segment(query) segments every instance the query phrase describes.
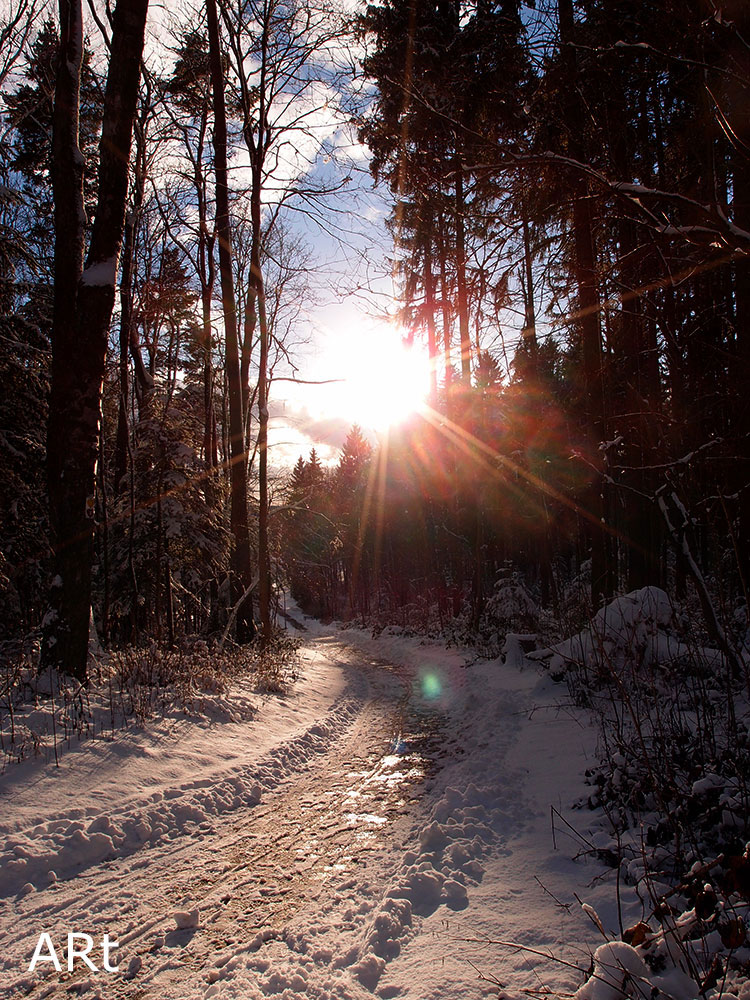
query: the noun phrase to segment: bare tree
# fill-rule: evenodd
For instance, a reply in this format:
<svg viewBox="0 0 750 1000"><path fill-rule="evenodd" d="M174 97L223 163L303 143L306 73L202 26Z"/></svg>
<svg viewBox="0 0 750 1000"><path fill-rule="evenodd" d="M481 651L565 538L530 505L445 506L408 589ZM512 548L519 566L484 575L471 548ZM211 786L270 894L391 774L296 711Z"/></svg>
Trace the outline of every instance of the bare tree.
<svg viewBox="0 0 750 1000"><path fill-rule="evenodd" d="M229 210L229 196L227 154L227 124L224 91L224 76L216 4L215 0L207 0L209 52L213 99L214 123L213 135L216 193L216 228L226 348L226 368L229 394L231 513L231 527L234 538L233 561L233 575L237 598L240 602L237 618L238 637L242 640L254 635L250 572L250 548L247 497L247 451L245 442L237 319L232 262L232 240Z"/></svg>
<svg viewBox="0 0 750 1000"><path fill-rule="evenodd" d="M0 18L0 86L1 88L13 70L16 63L25 50L36 21L40 6L38 0L18 0L14 3L10 3L6 15Z"/></svg>
<svg viewBox="0 0 750 1000"><path fill-rule="evenodd" d="M248 152L251 178L250 215L252 229L251 264L247 332L250 339L257 334L259 346L258 377L258 466L259 484L258 547L259 597L262 643L267 643L271 634L271 584L268 530L269 507L268 490L269 355L271 336L262 263L265 232L272 226L282 204L297 193L296 176L303 175L321 147L325 127L317 120L324 109L332 108L331 70L322 69L320 56L338 34L327 9L285 0L255 0L234 4L227 0L219 0L231 54L233 74L237 82L242 119L242 134ZM316 196L310 185L305 197Z"/></svg>
<svg viewBox="0 0 750 1000"><path fill-rule="evenodd" d="M208 148L208 134L212 104L210 64L206 38L198 29L192 27L181 32L176 50L177 60L171 76L166 85L162 108L168 120L165 132L176 144L184 164L176 172L175 180L166 184L162 191L155 185L154 192L173 239L193 268L200 286L204 373L204 453L206 464L212 469L218 465L217 434L214 404L214 369L212 355L213 340L211 310L215 279L215 230L209 219L210 166Z"/></svg>

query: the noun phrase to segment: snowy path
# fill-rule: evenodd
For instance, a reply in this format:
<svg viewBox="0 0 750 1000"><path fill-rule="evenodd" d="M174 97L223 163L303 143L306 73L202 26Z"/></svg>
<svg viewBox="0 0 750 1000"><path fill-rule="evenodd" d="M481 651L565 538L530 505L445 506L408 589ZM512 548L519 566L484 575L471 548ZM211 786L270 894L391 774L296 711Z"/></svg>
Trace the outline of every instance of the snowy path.
<svg viewBox="0 0 750 1000"><path fill-rule="evenodd" d="M535 874L557 897L591 878L549 844L549 803L565 808L565 783L571 779L558 742L581 731L575 719L540 704L536 678L507 666L503 676L476 677L456 652L346 633L360 650L321 630L307 642L303 675L290 699L267 700L253 720L171 729L145 759L143 742L132 756L85 743L66 771L16 777L5 793L0 829L6 834L0 902L0 982L6 996L170 999L225 997L330 1000L407 997L417 1000L498 994L476 971L498 976L513 994L538 987L535 968L557 988L581 981L528 954L468 943L467 938L501 938L561 953L568 942L588 935L581 919L560 908L534 879ZM39 934L47 930L57 946L71 929L118 940L119 973L26 971ZM564 757L579 765L573 745Z"/></svg>

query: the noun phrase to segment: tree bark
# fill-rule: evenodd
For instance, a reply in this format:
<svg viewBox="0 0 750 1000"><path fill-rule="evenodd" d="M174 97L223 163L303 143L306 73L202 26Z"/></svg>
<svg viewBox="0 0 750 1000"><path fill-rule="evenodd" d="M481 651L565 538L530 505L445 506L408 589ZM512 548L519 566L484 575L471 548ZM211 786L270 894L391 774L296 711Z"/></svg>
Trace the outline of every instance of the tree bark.
<svg viewBox="0 0 750 1000"><path fill-rule="evenodd" d="M536 334L536 328L532 250L529 223L528 212L525 202L522 207L522 229L524 252L525 308L524 327L522 331L522 341L533 361L533 376L537 378L538 346Z"/></svg>
<svg viewBox="0 0 750 1000"><path fill-rule="evenodd" d="M129 355L135 350L140 355L132 316L133 294L133 269L136 237L139 219L143 204L146 166L146 147L145 124L146 111L135 129L134 179L132 189L130 210L126 213L121 261L120 296L119 368L120 393L115 454L115 491L118 496L126 489L129 424ZM139 370L136 361L136 375L142 380L142 363Z"/></svg>
<svg viewBox="0 0 750 1000"><path fill-rule="evenodd" d="M452 379L452 366L451 343L452 338L450 304L450 288L447 275L447 253L445 237L445 226L442 212L439 218L438 239L438 245L440 272L442 327L446 391L449 387Z"/></svg>
<svg viewBox="0 0 750 1000"><path fill-rule="evenodd" d="M216 0L207 0L207 12L214 121L213 137L216 190L216 228L226 347L226 366L229 402L230 460L230 518L234 544L232 557L233 585L232 603L242 600L237 615L237 639L245 642L255 635L252 613L252 596L248 589L251 581L251 558L249 532L247 486L247 455L245 440L235 292L234 288L228 186L226 110L224 95L224 79L216 4Z"/></svg>
<svg viewBox="0 0 750 1000"><path fill-rule="evenodd" d="M739 495L738 513L739 517L737 549L740 575L746 601L750 592L750 488L747 483L750 466L750 262L747 256L739 256L734 266L736 325L735 363L732 379L734 392L735 428L738 456L736 484ZM732 72L728 85L729 120L736 139L731 154L734 223L740 227L750 226L750 112L748 103L750 92L750 52L747 47L750 28L750 14L745 3L735 0L727 8L733 23L727 53L727 66Z"/></svg>
<svg viewBox="0 0 750 1000"><path fill-rule="evenodd" d="M271 583L268 523L269 518L268 471L268 411L270 333L262 268L262 203L264 166L270 134L267 118L267 110L271 99L274 71L279 69L270 64L270 48L273 37L273 5L264 4L258 9L257 17L260 34L256 56L259 61L259 79L256 86L249 86L240 41L242 34L241 20L233 25L226 6L222 4L222 13L231 33L242 97L243 117L243 135L250 160L252 183L250 202L251 232L251 252L249 286L241 368L245 389L246 422L249 427L252 396L249 390L249 372L254 335L257 331L259 348L257 393L258 399L258 435L257 444L259 487L258 528L258 590L261 642L264 649L271 638Z"/></svg>
<svg viewBox="0 0 750 1000"><path fill-rule="evenodd" d="M259 608L261 624L261 641L264 649L271 640L271 574L268 526L269 514L268 473L268 390L270 334L266 307L265 290L261 261L262 221L262 170L265 151L263 145L266 126L265 113L266 104L265 79L268 26L264 21L262 49L262 67L258 117L258 138L254 148L253 185L251 196L251 213L252 235L251 259L252 303L257 319L260 345L258 381L258 459L259 481L258 557L259 589Z"/></svg>
<svg viewBox="0 0 750 1000"><path fill-rule="evenodd" d="M119 397L118 420L115 454L115 491L118 496L125 490L127 470L129 425L128 413L129 403L129 356L132 316L132 272L135 225L134 213L130 211L127 216L125 225L120 286L119 362L118 366L120 393Z"/></svg>
<svg viewBox="0 0 750 1000"><path fill-rule="evenodd" d="M437 377L438 355L435 316L435 280L433 270L432 254L433 240L433 220L430 212L424 243L424 288L428 343L430 390L430 404L434 409L437 405Z"/></svg>
<svg viewBox="0 0 750 1000"><path fill-rule="evenodd" d="M54 536L55 574L51 591L51 611L46 617L41 666L59 669L82 681L86 679L93 556L95 475L99 435L101 393L119 253L123 232L131 141L136 106L148 0L119 0L114 13L110 60L105 95L99 169L98 202L85 269L81 272L84 221L83 194L83 160L78 147L78 118L82 48L81 0L60 0L61 52L55 98L53 151L55 212L55 301L53 322L52 377L48 439L48 470L51 520Z"/></svg>
<svg viewBox="0 0 750 1000"><path fill-rule="evenodd" d="M455 213L456 235L456 266L461 365L461 379L467 387L471 380L471 348L469 324L469 312L466 273L465 227L464 217L465 209L464 176L460 157L457 152L455 159Z"/></svg>
<svg viewBox="0 0 750 1000"><path fill-rule="evenodd" d="M591 197L588 181L584 175L575 174L571 179L573 206L574 272L578 292L579 322L581 333L589 439L590 459L596 468L583 503L587 509L591 547L591 596L594 606L611 595L614 589L607 546L603 473L599 467L598 446L605 436L603 395L599 292L595 258ZM573 159L585 162L584 123L578 90L579 83L574 41L575 29L572 0L557 0L563 64L566 68L568 94L567 121L570 153Z"/></svg>
<svg viewBox="0 0 750 1000"><path fill-rule="evenodd" d="M259 574L259 608L262 634L261 639L263 648L267 647L271 637L271 574L268 526L269 514L268 469L268 424L269 420L268 397L268 374L269 334L265 303L265 297L259 256L253 265L256 281L260 342L259 372L258 381L258 409L259 413L258 428L259 494L258 546Z"/></svg>

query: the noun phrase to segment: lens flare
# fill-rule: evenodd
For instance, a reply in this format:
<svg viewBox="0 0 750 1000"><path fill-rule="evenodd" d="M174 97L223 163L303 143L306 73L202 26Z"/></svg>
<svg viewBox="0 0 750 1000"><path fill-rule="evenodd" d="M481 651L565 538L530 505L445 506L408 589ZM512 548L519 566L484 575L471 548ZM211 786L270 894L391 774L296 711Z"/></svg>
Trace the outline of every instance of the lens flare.
<svg viewBox="0 0 750 1000"><path fill-rule="evenodd" d="M440 697L442 690L442 684L440 679L435 673L427 673L421 676L421 688L422 696L427 700L435 700Z"/></svg>

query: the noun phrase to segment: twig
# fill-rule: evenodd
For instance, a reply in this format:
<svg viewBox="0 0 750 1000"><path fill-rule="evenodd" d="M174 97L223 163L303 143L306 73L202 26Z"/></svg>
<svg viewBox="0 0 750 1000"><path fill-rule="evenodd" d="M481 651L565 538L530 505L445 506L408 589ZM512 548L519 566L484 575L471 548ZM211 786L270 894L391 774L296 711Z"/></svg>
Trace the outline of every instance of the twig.
<svg viewBox="0 0 750 1000"><path fill-rule="evenodd" d="M572 833L575 837L591 851L595 853L597 849L591 841L586 839L580 832L575 829L555 807L551 805L550 808L552 814L557 816L562 822Z"/></svg>
<svg viewBox="0 0 750 1000"><path fill-rule="evenodd" d="M572 904L562 902L543 884L537 875L533 875L534 879L545 893L551 897L559 907L569 912Z"/></svg>

